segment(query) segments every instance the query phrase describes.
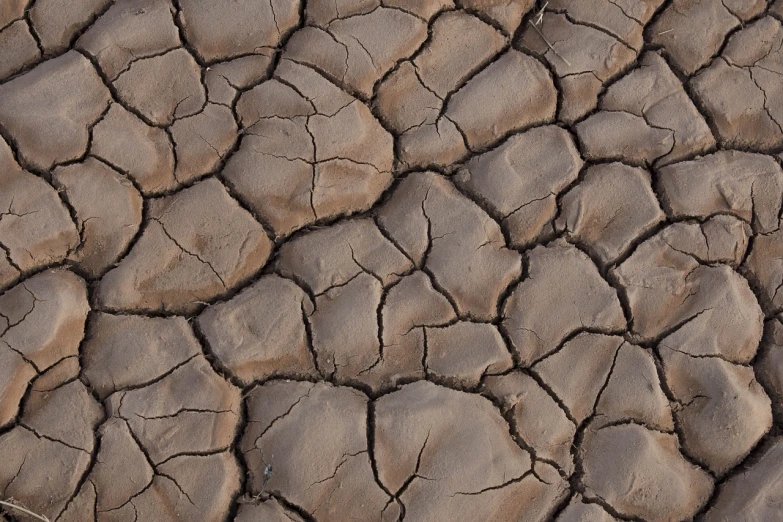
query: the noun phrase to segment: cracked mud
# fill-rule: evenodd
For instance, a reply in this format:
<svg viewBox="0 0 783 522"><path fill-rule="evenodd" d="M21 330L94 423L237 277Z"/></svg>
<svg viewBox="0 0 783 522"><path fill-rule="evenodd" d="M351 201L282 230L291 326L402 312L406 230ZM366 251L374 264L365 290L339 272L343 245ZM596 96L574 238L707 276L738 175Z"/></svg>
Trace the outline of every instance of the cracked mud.
<svg viewBox="0 0 783 522"><path fill-rule="evenodd" d="M0 501L0 521L36 521L19 506L55 522L220 521L377 522L783 520L783 51L783 0L5 0L0 3Z"/></svg>

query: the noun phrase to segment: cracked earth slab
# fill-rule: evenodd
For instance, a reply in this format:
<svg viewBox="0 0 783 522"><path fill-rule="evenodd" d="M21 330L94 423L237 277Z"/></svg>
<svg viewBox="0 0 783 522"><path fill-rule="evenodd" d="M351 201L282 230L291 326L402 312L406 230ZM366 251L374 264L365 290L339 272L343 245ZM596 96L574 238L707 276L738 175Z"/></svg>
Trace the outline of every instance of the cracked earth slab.
<svg viewBox="0 0 783 522"><path fill-rule="evenodd" d="M58 522L224 521L369 522L776 520L783 517L783 229L783 1L752 0L240 0L225 3L188 0L7 0L0 3L0 498ZM2 521L25 522L34 518L10 507L0 509Z"/></svg>

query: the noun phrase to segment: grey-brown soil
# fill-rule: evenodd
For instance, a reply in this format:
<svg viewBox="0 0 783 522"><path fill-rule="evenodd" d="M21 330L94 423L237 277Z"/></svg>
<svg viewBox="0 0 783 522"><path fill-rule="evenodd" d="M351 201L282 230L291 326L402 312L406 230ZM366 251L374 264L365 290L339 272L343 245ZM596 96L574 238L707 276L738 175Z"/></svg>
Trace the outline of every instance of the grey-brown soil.
<svg viewBox="0 0 783 522"><path fill-rule="evenodd" d="M783 521L783 0L0 0L0 502L0 520L20 522L258 522Z"/></svg>

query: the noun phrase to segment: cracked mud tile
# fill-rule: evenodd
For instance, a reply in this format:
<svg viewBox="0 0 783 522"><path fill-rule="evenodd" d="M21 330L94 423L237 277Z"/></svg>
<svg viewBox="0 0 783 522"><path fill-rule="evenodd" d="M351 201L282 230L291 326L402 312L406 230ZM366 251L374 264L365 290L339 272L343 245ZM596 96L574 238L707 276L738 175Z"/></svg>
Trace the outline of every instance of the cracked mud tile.
<svg viewBox="0 0 783 522"><path fill-rule="evenodd" d="M201 69L187 50L179 48L160 55L136 60L112 82L121 100L155 125L170 125L174 120L199 113L206 103L206 93L201 81Z"/></svg>
<svg viewBox="0 0 783 522"><path fill-rule="evenodd" d="M208 100L212 103L231 107L239 89L247 89L253 87L261 81L268 78L270 66L273 60L274 54L273 50L266 50L264 54L255 54L236 58L229 61L219 62L208 67L204 73L204 83L206 87Z"/></svg>
<svg viewBox="0 0 783 522"><path fill-rule="evenodd" d="M276 0L235 2L231 4L216 2L203 2L196 0L179 0L180 11L178 16L186 39L203 61L208 62L231 59L237 56L267 51L273 51L287 34L299 24L299 0Z"/></svg>
<svg viewBox="0 0 783 522"><path fill-rule="evenodd" d="M79 490L68 503L65 508L57 519L57 522L79 522L87 520L96 520L95 505L95 490L93 485L88 481L83 483Z"/></svg>
<svg viewBox="0 0 783 522"><path fill-rule="evenodd" d="M668 400L661 387L654 361L651 355L642 348L623 341L622 337L583 333L565 343L561 349L533 366L532 372L552 395L547 402L553 402L555 398L568 416L571 430L577 429L585 420L592 419L592 428L614 424L634 422L655 430L672 431L674 427ZM531 416L531 411L517 418L517 429L525 441L525 433L535 434L536 423L542 422ZM560 461L570 462L569 443L563 456L561 447ZM569 432L565 429L569 425L561 422L561 441ZM528 386L540 395L539 387L530 382ZM547 441L538 436L539 445Z"/></svg>
<svg viewBox="0 0 783 522"><path fill-rule="evenodd" d="M765 155L725 150L700 158L664 167L659 170L659 187L669 215L675 218L689 217L704 218L723 213L729 213L751 224L757 232L764 234L778 230L778 217L783 196L783 171L774 159Z"/></svg>
<svg viewBox="0 0 783 522"><path fill-rule="evenodd" d="M667 156L675 148L674 133L671 129L651 126L643 117L623 110L615 111L600 110L577 124L575 128L587 159L594 161L620 161L637 166L651 166L660 158Z"/></svg>
<svg viewBox="0 0 783 522"><path fill-rule="evenodd" d="M482 148L511 131L550 121L555 117L556 91L550 75L546 68L535 59L515 50L509 50L501 57L492 63L467 82L460 90L453 94L444 115L452 120L465 136L468 146L474 150Z"/></svg>
<svg viewBox="0 0 783 522"><path fill-rule="evenodd" d="M17 280L20 272L13 264L8 255L7 252L3 252L0 256L0 289L3 289Z"/></svg>
<svg viewBox="0 0 783 522"><path fill-rule="evenodd" d="M80 268L94 277L99 276L121 256L137 233L142 221L142 198L131 182L111 167L93 158L87 158L84 162L55 169L52 174L53 183L62 189L67 199L76 212L76 222L80 231L81 241L70 257Z"/></svg>
<svg viewBox="0 0 783 522"><path fill-rule="evenodd" d="M360 274L365 273L373 276L385 287L398 281L400 277L413 268L411 261L384 236L372 220L367 218L344 221L328 227L314 230L295 238L281 246L275 266L285 276L302 282L313 295L321 295L331 288L344 285Z"/></svg>
<svg viewBox="0 0 783 522"><path fill-rule="evenodd" d="M567 489L565 481L550 467L544 464L532 464L530 455L516 444L510 435L508 425L492 403L482 397L449 389L422 380L376 400L374 444L379 479L401 505L406 519L417 520L486 520L509 521L525 518L531 520L544 519L565 496Z"/></svg>
<svg viewBox="0 0 783 522"><path fill-rule="evenodd" d="M516 371L502 376L490 376L485 379L482 392L500 402L503 414L512 420L512 431L526 444L535 451L535 458L554 462L568 477L574 472L574 463L571 451L577 427L551 395L545 390L531 377L523 373Z"/></svg>
<svg viewBox="0 0 783 522"><path fill-rule="evenodd" d="M95 463L87 479L95 490L95 511L98 515L97 519L109 518L112 511L120 509L146 489L153 480L155 471L132 434L126 421L118 418L111 418L99 427L100 447L97 454Z"/></svg>
<svg viewBox="0 0 783 522"><path fill-rule="evenodd" d="M747 363L754 355L761 336L763 315L746 280L725 266L712 267L698 266L689 273L680 272L677 279L673 281L674 289L670 286L668 330L660 345L677 349L693 355L715 355L737 363ZM641 307L654 306L656 296L662 289L662 284L647 294L649 305L640 305L638 298L644 294L629 287L628 292L634 317L641 317L639 332L655 319ZM670 275L662 270L660 282ZM666 301L659 301L658 306L667 306ZM658 257L653 253L649 253L651 258Z"/></svg>
<svg viewBox="0 0 783 522"><path fill-rule="evenodd" d="M245 502L240 505L237 515L234 519L234 522L256 522L262 520L266 522L303 522L302 518L294 512L287 509L274 499L270 499L257 503L253 503Z"/></svg>
<svg viewBox="0 0 783 522"><path fill-rule="evenodd" d="M612 159L640 165L664 165L703 153L715 147L715 141L708 126L663 58L652 52L646 52L639 61L641 66L611 85L602 96L599 105L600 111L576 125L576 131L583 146L586 158L592 160Z"/></svg>
<svg viewBox="0 0 783 522"><path fill-rule="evenodd" d="M767 234L760 234L755 236L750 253L743 265L743 272L759 291L760 304L767 313L775 313L783 310L783 259L783 228Z"/></svg>
<svg viewBox="0 0 783 522"><path fill-rule="evenodd" d="M443 290L454 302L460 315L488 321L495 317L498 297L521 271L521 256L506 247L500 227L472 201L465 197L444 177L428 172L411 174L401 182L390 199L378 212L378 219L381 226L418 266L431 272L436 287Z"/></svg>
<svg viewBox="0 0 783 522"><path fill-rule="evenodd" d="M759 355L754 363L754 371L758 379L771 399L773 411L776 421L783 420L783 324L780 316L766 323L764 340L759 351Z"/></svg>
<svg viewBox="0 0 783 522"><path fill-rule="evenodd" d="M231 156L222 174L239 196L270 225L279 238L313 222L366 210L375 202L392 181L391 171L394 159L392 136L382 128L365 104L345 93L310 69L284 59L277 67L274 79L264 82L241 96L237 104L237 110L245 135L236 153Z"/></svg>
<svg viewBox="0 0 783 522"><path fill-rule="evenodd" d="M752 368L734 364L715 357L698 358L661 345L659 349L663 362L666 381L678 405L674 410L683 434L683 445L688 454L704 465L720 477L740 463L772 425L772 416L770 399L756 380Z"/></svg>
<svg viewBox="0 0 783 522"><path fill-rule="evenodd" d="M0 27L4 28L18 19L23 18L25 9L27 5L27 0L9 0L0 4Z"/></svg>
<svg viewBox="0 0 783 522"><path fill-rule="evenodd" d="M39 373L52 367L59 362L74 359L78 354L78 348L83 336L86 317L89 309L84 281L71 273L60 270L41 273L12 288L0 296L0 385L0 426L6 425L16 417L23 397L31 380Z"/></svg>
<svg viewBox="0 0 783 522"><path fill-rule="evenodd" d="M320 4L333 4L332 0L316 0L310 2L306 9L308 22L314 25L296 32L287 43L283 57L315 68L334 81L368 98L373 95L373 87L398 61L413 54L427 38L427 22L400 9L383 7L376 1L370 10L361 9L362 5L356 5L345 12L337 6L328 7Z"/></svg>
<svg viewBox="0 0 783 522"><path fill-rule="evenodd" d="M34 382L30 395L25 404L25 409L19 425L32 431L40 438L45 438L82 451L88 454L92 452L94 432L103 414L102 409L82 383L76 379L78 372L78 363L72 358L71 368L62 369L58 367L69 363L65 361L40 377ZM63 379L67 384L59 384Z"/></svg>
<svg viewBox="0 0 783 522"><path fill-rule="evenodd" d="M397 132L404 135L399 139L403 142L404 138L416 134L418 128L436 124L439 120L443 101L438 95L427 88L418 77L416 67L411 61L405 61L396 69L379 85L374 102L374 106L383 122Z"/></svg>
<svg viewBox="0 0 783 522"><path fill-rule="evenodd" d="M68 210L59 198L56 191L42 179L20 168L14 159L11 149L4 140L0 138L0 220L0 288L4 288L29 271L64 260L79 245L79 234Z"/></svg>
<svg viewBox="0 0 783 522"><path fill-rule="evenodd" d="M336 0L332 1L322 0L316 0L310 2L306 11L306 24L321 27L325 27L335 20L342 18L347 18L368 13L378 8L383 2L380 0ZM414 0L406 3L415 4L420 3L419 0Z"/></svg>
<svg viewBox="0 0 783 522"><path fill-rule="evenodd" d="M464 136L452 120L443 116L433 123L425 123L404 133L398 138L399 160L405 170L428 168L432 166L446 168L465 157L468 153Z"/></svg>
<svg viewBox="0 0 783 522"><path fill-rule="evenodd" d="M91 21L111 4L111 0L81 0L77 2L72 2L68 0L36 0L29 9L29 18L32 26L46 54L60 53L68 49L74 36L87 26Z"/></svg>
<svg viewBox="0 0 783 522"><path fill-rule="evenodd" d="M665 215L660 208L655 194L652 189L650 174L643 169L630 167L619 162L589 167L582 181L566 193L560 200L562 210L555 223L557 231L563 231L570 240L575 240L596 254L604 265L612 263L632 246L635 239L643 235L665 219Z"/></svg>
<svg viewBox="0 0 783 522"><path fill-rule="evenodd" d="M686 75L691 75L708 62L719 50L729 32L763 11L767 3L763 0L704 0L696 2L689 0L674 0L663 12L656 22L650 26L648 37L651 43L657 46L662 46L675 65Z"/></svg>
<svg viewBox="0 0 783 522"><path fill-rule="evenodd" d="M502 219L501 224L507 232L512 246L524 247L539 239L544 233L553 231L552 222L557 212L556 197L562 190L576 179L583 163L570 134L557 126L544 126L513 136L494 149L471 159L453 178L457 186L488 206L492 212Z"/></svg>
<svg viewBox="0 0 783 522"><path fill-rule="evenodd" d="M82 348L83 375L101 400L117 391L141 387L160 380L201 353L201 349L186 320L180 317L163 318L127 315L115 315L98 312L91 316L89 330Z"/></svg>
<svg viewBox="0 0 783 522"><path fill-rule="evenodd" d="M94 58L109 81L113 81L135 61L144 57L162 54L181 45L178 31L173 18L174 8L170 0L128 0L115 3L77 40L75 47L84 51Z"/></svg>
<svg viewBox="0 0 783 522"><path fill-rule="evenodd" d="M727 148L747 148L762 152L779 149L783 142L783 88L780 79L783 69L783 28L777 19L767 16L745 27L730 38L721 55L706 68L690 80L692 88L717 130L720 143Z"/></svg>
<svg viewBox="0 0 783 522"><path fill-rule="evenodd" d="M713 489L713 480L706 472L685 460L681 454L676 436L646 429L638 424L611 426L596 430L588 429L579 453L583 461L584 474L581 479L584 485L586 498L599 500L608 504L624 517L634 517L651 521L682 520L691 518L706 504Z"/></svg>
<svg viewBox="0 0 783 522"><path fill-rule="evenodd" d="M101 443L94 467L89 474L82 490L87 492L83 498L76 497L71 507L76 510L88 504L96 521L174 520L193 519L212 521L224 520L228 512L232 496L238 491L240 483L240 472L235 460L226 451L207 455L184 455L172 458L159 465L153 465L148 459L124 420L111 418L99 428ZM124 470L119 477L117 470Z"/></svg>
<svg viewBox="0 0 783 522"><path fill-rule="evenodd" d="M559 111L558 118L566 123L573 123L596 107L598 101L597 97L604 83L632 63L637 52L610 34L596 28L571 21L565 14L546 12L540 25L535 28L530 26L524 29L517 43L523 48L545 59L559 78L559 86L562 92L562 101ZM538 31L540 31L556 50L557 54L551 50Z"/></svg>
<svg viewBox="0 0 783 522"><path fill-rule="evenodd" d="M230 510L231 500L239 489L241 481L239 468L233 455L227 451L208 455L185 455L173 458L157 467L158 473L150 489L136 501L132 503L136 515L133 520L146 520L159 518L161 512L174 511L168 520L199 519L209 522L218 522L226 519Z"/></svg>
<svg viewBox="0 0 783 522"><path fill-rule="evenodd" d="M132 179L146 195L152 195L173 189L176 185L174 169L174 152L168 136L163 129L150 126L119 104L113 103L105 116L92 129L93 140L90 150L90 154L109 164Z"/></svg>
<svg viewBox="0 0 783 522"><path fill-rule="evenodd" d="M387 370L381 365L379 375L362 375L371 367L379 363L382 352L380 332L384 324L382 301L388 301L387 290L413 268L412 263L382 235L371 219L350 220L299 237L281 247L276 265L280 273L302 283L314 296L314 312L309 303L303 311L312 328L312 341L319 369L326 374L331 374L340 382L366 382L376 386L394 375L393 370ZM415 347L418 355L412 354L404 358L408 367L417 375L422 375L421 360L421 348ZM429 292L415 293L415 299L429 297L436 300L445 298L435 294L428 282ZM404 295L401 288L393 291L397 295ZM445 308L453 315L450 304L446 302ZM409 339L418 338L419 333L414 333ZM405 326L405 334L411 326Z"/></svg>
<svg viewBox="0 0 783 522"><path fill-rule="evenodd" d="M436 14L441 11L445 11L455 7L453 0L381 0L381 4L386 7L400 9L423 19L429 20ZM342 14L345 8L339 6L340 11ZM319 2L318 5L326 5L326 2ZM359 0L358 4L361 5L365 0ZM333 3L337 6L340 0Z"/></svg>
<svg viewBox="0 0 783 522"><path fill-rule="evenodd" d="M58 386L58 378L51 379L48 374L44 374L33 386L30 398L20 419L20 424L0 437L0 488L3 498L12 498L34 511L55 520L75 493L82 475L87 469L92 459L91 454L94 448L94 431L102 419L103 413L99 404L95 401L81 382L74 380L67 384ZM46 483L46 494L42 495L39 488Z"/></svg>
<svg viewBox="0 0 783 522"><path fill-rule="evenodd" d="M516 30L525 14L529 12L535 4L535 0L460 0L459 3L463 9L473 10L484 15L493 20L508 34L513 34Z"/></svg>
<svg viewBox="0 0 783 522"><path fill-rule="evenodd" d="M233 146L237 139L238 133L238 127L230 108L209 102L202 112L195 115L182 118L174 122L170 128L177 159L174 177L179 183L184 183L203 176L213 171Z"/></svg>
<svg viewBox="0 0 783 522"><path fill-rule="evenodd" d="M415 271L387 290L383 290L378 282L366 274L361 274L343 287L335 287L316 299L316 311L312 316L313 343L322 371L333 374L339 381L364 383L374 390L385 390L396 385L401 381L424 377L427 348L426 326L443 325L455 319L454 311L447 299L433 288L429 277L421 271ZM358 304L363 311L359 316L354 308Z"/></svg>
<svg viewBox="0 0 783 522"><path fill-rule="evenodd" d="M0 341L5 347L14 351L21 355L39 371L44 371L62 359L77 355L79 346L84 334L84 325L89 309L86 285L83 280L71 272L61 269L54 269L42 272L16 285L0 296Z"/></svg>
<svg viewBox="0 0 783 522"><path fill-rule="evenodd" d="M603 426L615 423L635 422L651 429L672 432L674 428L672 413L668 399L662 390L654 359L649 351L626 342L620 346L614 361L614 366L603 390L595 406L595 415L594 426Z"/></svg>
<svg viewBox="0 0 783 522"><path fill-rule="evenodd" d="M381 313L381 321L382 329L380 333L382 345L371 366L360 372L360 379L365 380L375 389L398 385L399 381L424 378L426 369L428 338L427 327L444 325L456 319L455 312L447 298L434 288L429 277L423 271L417 271L405 277L388 291Z"/></svg>
<svg viewBox="0 0 783 522"><path fill-rule="evenodd" d="M532 370L562 404L571 418L579 425L594 413L597 401L601 398L608 379L612 374L620 347L624 345L623 337L589 333L581 333L564 344L562 348L534 365Z"/></svg>
<svg viewBox="0 0 783 522"><path fill-rule="evenodd" d="M4 79L16 73L26 67L40 60L41 54L35 39L31 33L26 21L21 19L1 29L0 30L0 80Z"/></svg>
<svg viewBox="0 0 783 522"><path fill-rule="evenodd" d="M580 23L593 26L611 34L634 49L639 51L643 44L643 29L658 8L663 4L665 0L644 0L640 1L628 0L592 0L573 2L566 0L551 0L547 6L551 10L566 13L572 18Z"/></svg>
<svg viewBox="0 0 783 522"><path fill-rule="evenodd" d="M272 79L243 94L236 105L241 124L246 130L238 149L229 159L223 170L222 175L240 197L271 226L277 237L282 237L315 221L318 217L313 203L314 189L316 184L314 139L308 129L309 114L314 111L307 100L289 86ZM344 106L351 102L348 96L335 88L335 96L345 96ZM363 125L360 118L356 123ZM390 156L389 165L393 162Z"/></svg>
<svg viewBox="0 0 783 522"><path fill-rule="evenodd" d="M437 124L442 115L442 106L449 93L459 88L503 47L505 40L497 30L472 15L458 11L442 13L432 24L430 39L412 61L405 61L378 86L375 102L383 120L404 136L403 143L422 134L427 131L425 126Z"/></svg>
<svg viewBox="0 0 783 522"><path fill-rule="evenodd" d="M231 446L239 419L241 398L239 390L215 373L204 357L196 356L160 379L142 387L114 392L105 400L106 408L112 417L124 419L152 463L157 466L178 456L192 454L209 454L224 451Z"/></svg>
<svg viewBox="0 0 783 522"><path fill-rule="evenodd" d="M429 41L412 61L417 75L424 86L442 100L459 87L472 75L479 71L481 66L487 62L503 48L506 39L496 29L473 16L464 12L454 11L439 16L432 24L431 29L432 35Z"/></svg>
<svg viewBox="0 0 783 522"><path fill-rule="evenodd" d="M381 283L370 274L360 273L342 285L332 287L315 297L316 310L309 318L312 330L312 343L319 367L324 374L331 375L339 382L363 382L378 387L401 374L406 377L409 373L421 378L423 372L420 367L421 353L413 353L403 359L402 368L386 371L386 364L378 367L385 355L380 334L383 323L378 318L385 292ZM374 374L367 374L371 369L375 370ZM420 348L415 343L413 349Z"/></svg>
<svg viewBox="0 0 783 522"><path fill-rule="evenodd" d="M293 282L274 275L264 277L227 302L212 305L198 317L198 324L214 355L229 372L246 385L256 380L261 381L271 377L316 377L315 363L309 350L305 321L313 312L313 304L307 294Z"/></svg>
<svg viewBox="0 0 783 522"><path fill-rule="evenodd" d="M231 500L240 488L240 470L233 456L228 451L207 455L185 455L176 457L158 466L156 476L148 489L130 502L133 512L125 508L118 517L112 516L107 520L151 520L176 521L186 519L196 519L208 522L218 522L226 519L230 510Z"/></svg>
<svg viewBox="0 0 783 522"><path fill-rule="evenodd" d="M432 164L447 165L460 159L470 151L483 150L509 133L531 126L549 122L554 118L556 92L550 76L545 67L535 59L510 48L497 59L493 61L448 96L446 108L440 108L440 117L432 123L426 121L406 131L399 137L400 161L409 167L424 167ZM423 59L427 55L421 54L415 60ZM449 76L438 70L439 76Z"/></svg>
<svg viewBox="0 0 783 522"><path fill-rule="evenodd" d="M265 263L273 246L260 225L232 199L218 180L209 179L168 197L152 200L150 206L150 221L130 253L113 269L103 276L97 290L97 300L103 307L133 311L157 311L186 312L196 310L201 302L214 298L234 288L247 279Z"/></svg>
<svg viewBox="0 0 783 522"><path fill-rule="evenodd" d="M753 358L762 335L763 315L757 301L746 280L726 265L705 265L687 251L681 251L672 246L684 242L677 238L688 223L674 223L641 244L628 259L609 272L625 290L633 319L632 333L644 341L654 341L660 339L661 345L696 356L716 356L740 364L746 363Z"/></svg>
<svg viewBox="0 0 783 522"><path fill-rule="evenodd" d="M705 258L708 262L724 263L734 267L740 264L744 258L752 234L751 227L745 222L731 216L724 216L718 215L707 220L701 227L706 237L707 247L707 254Z"/></svg>
<svg viewBox="0 0 783 522"><path fill-rule="evenodd" d="M33 365L28 362L18 353L3 345L0 349L0 427L4 427L15 420L22 400L30 382L37 374Z"/></svg>
<svg viewBox="0 0 783 522"><path fill-rule="evenodd" d="M523 366L528 366L555 351L563 340L573 333L585 329L619 333L625 330L626 322L616 291L600 275L597 268L586 254L561 239L546 246L538 246L529 253L529 274L513 291L506 302L503 314L503 325L506 330ZM536 306L528 305L536 302Z"/></svg>
<svg viewBox="0 0 783 522"><path fill-rule="evenodd" d="M744 518L748 520L768 520L773 519L780 514L780 506L783 502L783 439L778 437L770 440L756 462L722 484L715 503L704 516L705 522L714 522Z"/></svg>
<svg viewBox="0 0 783 522"><path fill-rule="evenodd" d="M56 164L80 158L85 152L89 141L89 128L102 115L110 100L110 94L90 62L76 51L70 51L58 57L47 61L28 72L0 86L0 123L12 137L22 158L36 169L47 170Z"/></svg>
<svg viewBox="0 0 783 522"><path fill-rule="evenodd" d="M725 264L735 268L745 259L745 255L752 233L751 228L746 222L732 216L723 214L718 214L701 223L690 221L677 223L671 226L666 234L666 242L673 249L691 256L702 264ZM755 236L759 238L764 236Z"/></svg>
<svg viewBox="0 0 783 522"><path fill-rule="evenodd" d="M483 377L502 373L513 368L513 360L496 326L490 324L461 321L444 327L432 327L424 329L427 349L425 364L425 370L429 378L459 388L472 388L477 387Z"/></svg>
<svg viewBox="0 0 783 522"><path fill-rule="evenodd" d="M336 387L324 382L315 383L284 381L271 381L251 390L247 396L248 423L239 446L248 467L249 490L252 494L269 493L301 509L320 522L351 520L364 521L396 521L397 513L383 512L392 499L375 481L370 461L367 428L368 398L351 388ZM267 481L262 475L269 465L274 472Z"/></svg>
<svg viewBox="0 0 783 522"><path fill-rule="evenodd" d="M569 504L560 514L555 521L560 522L615 522L619 520L610 514L598 503L586 502L581 494L575 494Z"/></svg>

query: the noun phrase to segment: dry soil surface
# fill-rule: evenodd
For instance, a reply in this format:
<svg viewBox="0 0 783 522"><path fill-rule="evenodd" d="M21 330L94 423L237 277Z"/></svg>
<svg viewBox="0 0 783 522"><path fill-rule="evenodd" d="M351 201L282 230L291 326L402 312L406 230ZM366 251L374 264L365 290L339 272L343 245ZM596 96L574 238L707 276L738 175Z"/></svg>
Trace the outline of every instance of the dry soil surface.
<svg viewBox="0 0 783 522"><path fill-rule="evenodd" d="M64 0L1 0L0 5L0 498L57 522L230 521L295 522L734 521L783 521L783 0ZM7 506L0 520L33 521L34 517Z"/></svg>

